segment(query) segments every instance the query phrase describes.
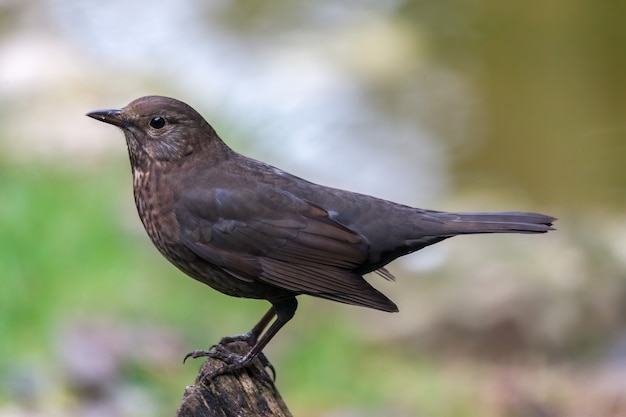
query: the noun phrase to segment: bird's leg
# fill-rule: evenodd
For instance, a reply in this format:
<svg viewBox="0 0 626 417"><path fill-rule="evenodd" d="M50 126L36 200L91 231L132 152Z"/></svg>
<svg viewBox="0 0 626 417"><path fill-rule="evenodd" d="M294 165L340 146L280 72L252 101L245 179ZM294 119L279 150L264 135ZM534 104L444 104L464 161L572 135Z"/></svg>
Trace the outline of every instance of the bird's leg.
<svg viewBox="0 0 626 417"><path fill-rule="evenodd" d="M245 341L248 345L253 346L271 321L276 315L276 311L273 305L265 314L259 322L247 333L239 335L222 337L218 344L225 347L227 344L238 341ZM213 345L212 348L216 347L218 345Z"/></svg>
<svg viewBox="0 0 626 417"><path fill-rule="evenodd" d="M222 360L228 364L207 374L202 376L206 378L210 378L242 368L247 366L260 354L263 349L277 333L294 315L297 308L297 299L294 297L288 299L273 303L273 307L249 333L255 335L255 331L259 333L263 330L274 315L278 316L265 333L259 336L250 350L243 356L228 351L222 343L224 339L210 350L198 350L190 353L184 358L186 359L190 357L195 358L206 356ZM262 362L267 366L268 363L266 359Z"/></svg>

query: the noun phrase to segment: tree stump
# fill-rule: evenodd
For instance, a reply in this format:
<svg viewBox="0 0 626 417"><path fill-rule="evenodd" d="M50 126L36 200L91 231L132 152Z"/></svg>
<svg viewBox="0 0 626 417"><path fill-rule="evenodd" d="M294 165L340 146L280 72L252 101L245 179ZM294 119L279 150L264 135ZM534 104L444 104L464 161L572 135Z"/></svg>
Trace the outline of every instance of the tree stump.
<svg viewBox="0 0 626 417"><path fill-rule="evenodd" d="M288 417L292 416L277 390L262 361L257 358L250 367L217 376L211 380L202 379L202 375L224 365L223 361L209 357L203 364L194 385L188 386L185 390L181 404L175 417L267 417L271 416ZM227 344L228 349L239 354L243 354L251 348L244 342L238 341Z"/></svg>

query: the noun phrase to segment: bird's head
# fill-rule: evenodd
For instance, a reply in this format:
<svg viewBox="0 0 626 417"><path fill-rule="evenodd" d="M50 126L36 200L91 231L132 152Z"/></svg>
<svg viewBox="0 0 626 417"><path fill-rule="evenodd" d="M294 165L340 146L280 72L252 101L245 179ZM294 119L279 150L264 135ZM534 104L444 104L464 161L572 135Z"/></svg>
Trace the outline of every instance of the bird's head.
<svg viewBox="0 0 626 417"><path fill-rule="evenodd" d="M207 146L226 147L211 127L198 112L188 105L178 100L160 96L147 96L135 100L122 109L96 110L86 114L91 118L114 125L122 129L125 135L131 160L134 167L140 161L150 160L166 162L176 162Z"/></svg>

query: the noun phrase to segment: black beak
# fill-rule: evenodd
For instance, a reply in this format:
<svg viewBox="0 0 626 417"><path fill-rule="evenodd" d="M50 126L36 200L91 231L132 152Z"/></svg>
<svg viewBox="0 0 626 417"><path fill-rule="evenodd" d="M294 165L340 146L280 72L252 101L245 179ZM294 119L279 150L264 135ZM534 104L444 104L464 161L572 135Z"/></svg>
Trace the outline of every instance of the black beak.
<svg viewBox="0 0 626 417"><path fill-rule="evenodd" d="M86 116L90 117L97 120L114 125L122 128L125 123L124 119L122 117L122 111L118 109L110 109L108 110L98 110L87 113Z"/></svg>

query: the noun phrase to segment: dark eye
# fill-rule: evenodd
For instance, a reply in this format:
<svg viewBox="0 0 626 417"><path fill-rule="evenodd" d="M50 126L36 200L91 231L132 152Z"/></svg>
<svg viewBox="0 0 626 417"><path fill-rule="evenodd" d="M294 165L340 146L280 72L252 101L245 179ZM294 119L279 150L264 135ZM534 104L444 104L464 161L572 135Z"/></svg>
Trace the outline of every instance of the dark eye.
<svg viewBox="0 0 626 417"><path fill-rule="evenodd" d="M151 119L150 123L149 123L151 127L157 129L161 129L165 124L166 123L164 118L160 117L155 117Z"/></svg>

